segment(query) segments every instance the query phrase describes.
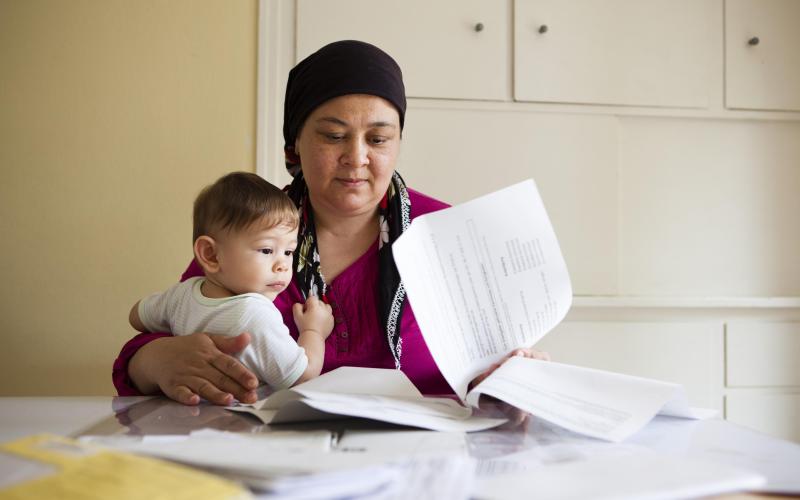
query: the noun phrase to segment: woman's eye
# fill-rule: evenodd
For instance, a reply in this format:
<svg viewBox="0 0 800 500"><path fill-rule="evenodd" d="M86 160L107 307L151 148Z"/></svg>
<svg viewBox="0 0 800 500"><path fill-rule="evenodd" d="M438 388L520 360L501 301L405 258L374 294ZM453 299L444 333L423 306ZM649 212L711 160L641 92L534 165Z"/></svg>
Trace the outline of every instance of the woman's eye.
<svg viewBox="0 0 800 500"><path fill-rule="evenodd" d="M384 144L388 139L385 137L373 137L371 140L372 143L378 145Z"/></svg>
<svg viewBox="0 0 800 500"><path fill-rule="evenodd" d="M327 139L333 141L341 141L344 137L343 135L339 134L326 134Z"/></svg>
<svg viewBox="0 0 800 500"><path fill-rule="evenodd" d="M263 254L268 255L273 253L272 249L266 248L262 249L259 251Z"/></svg>
<svg viewBox="0 0 800 500"><path fill-rule="evenodd" d="M287 256L292 256L294 252L294 250L287 250L283 253Z"/></svg>

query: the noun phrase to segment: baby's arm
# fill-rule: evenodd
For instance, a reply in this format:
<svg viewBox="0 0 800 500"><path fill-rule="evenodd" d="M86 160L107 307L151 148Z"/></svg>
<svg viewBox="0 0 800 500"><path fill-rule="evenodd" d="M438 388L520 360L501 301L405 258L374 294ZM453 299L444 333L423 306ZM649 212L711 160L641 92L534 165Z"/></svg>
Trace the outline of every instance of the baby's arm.
<svg viewBox="0 0 800 500"><path fill-rule="evenodd" d="M148 330L143 324L140 318L138 313L139 305L141 301L137 301L132 308L129 314L129 321L132 327L136 330L140 332L147 332Z"/></svg>
<svg viewBox="0 0 800 500"><path fill-rule="evenodd" d="M325 341L333 329L334 322L330 305L323 303L316 297L310 297L304 305L298 303L293 306L293 316L299 331L298 344L304 348L308 361L307 368L294 385L301 383L318 376L321 372L324 360Z"/></svg>

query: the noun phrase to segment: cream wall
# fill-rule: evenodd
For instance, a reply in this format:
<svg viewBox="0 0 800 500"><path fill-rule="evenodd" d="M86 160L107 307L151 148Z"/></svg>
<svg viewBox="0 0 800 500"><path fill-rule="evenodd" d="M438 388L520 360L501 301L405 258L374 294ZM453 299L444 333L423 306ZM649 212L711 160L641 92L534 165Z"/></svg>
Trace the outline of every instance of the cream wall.
<svg viewBox="0 0 800 500"><path fill-rule="evenodd" d="M57 1L4 0L0 2L0 220L0 274L4 279L1 296L0 332L4 340L0 355L0 395L112 394L111 365L122 343L134 333L127 323L127 311L137 298L175 282L191 257L191 201L200 188L228 170L255 170L256 97L258 24L257 1Z"/></svg>

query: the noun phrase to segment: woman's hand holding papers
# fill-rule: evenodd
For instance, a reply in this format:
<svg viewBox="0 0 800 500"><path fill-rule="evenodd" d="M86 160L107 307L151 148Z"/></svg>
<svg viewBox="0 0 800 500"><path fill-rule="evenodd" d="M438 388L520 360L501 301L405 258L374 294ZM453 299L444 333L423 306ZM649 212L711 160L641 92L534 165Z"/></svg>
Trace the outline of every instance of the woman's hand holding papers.
<svg viewBox="0 0 800 500"><path fill-rule="evenodd" d="M478 376L470 383L469 388L470 390L479 384L499 367L508 359L514 356L521 356L526 358L542 360L543 361L550 361L549 353L531 348L520 348L514 350L498 362L494 364L486 371Z"/></svg>
<svg viewBox="0 0 800 500"><path fill-rule="evenodd" d="M482 395L481 400L491 401L493 406L502 413L509 421L500 428L513 429L519 428L523 430L527 427L528 420L530 415L525 411L490 396ZM504 363L505 361L514 356L521 356L527 358L545 361L550 361L549 353L531 348L520 348L513 351L500 361L494 364L485 372L476 377L469 386L470 390L479 384Z"/></svg>

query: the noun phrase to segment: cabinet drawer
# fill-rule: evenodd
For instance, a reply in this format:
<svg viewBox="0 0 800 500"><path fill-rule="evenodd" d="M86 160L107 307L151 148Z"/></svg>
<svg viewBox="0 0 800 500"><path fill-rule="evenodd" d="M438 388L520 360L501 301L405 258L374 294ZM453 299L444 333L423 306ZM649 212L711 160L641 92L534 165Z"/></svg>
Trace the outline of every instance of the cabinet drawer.
<svg viewBox="0 0 800 500"><path fill-rule="evenodd" d="M737 393L727 395L725 399L726 413L726 419L738 424L776 437L800 442L800 394L794 393Z"/></svg>
<svg viewBox="0 0 800 500"><path fill-rule="evenodd" d="M557 0L516 0L514 25L515 55L515 100L526 101L707 108L709 100L708 85L713 32L712 23L721 23L721 14L715 12L716 3L705 0L605 0L589 2L565 2Z"/></svg>
<svg viewBox="0 0 800 500"><path fill-rule="evenodd" d="M727 325L726 342L727 375L726 380L728 387L800 386L800 365L797 361L800 354L800 322L733 322Z"/></svg>
<svg viewBox="0 0 800 500"><path fill-rule="evenodd" d="M685 388L691 405L722 410L723 348L723 329L721 323L707 322L697 323L685 322L619 322L567 321L560 324L534 347L548 351L554 361L656 379L681 384Z"/></svg>
<svg viewBox="0 0 800 500"><path fill-rule="evenodd" d="M434 2L419 0L402 1L386 0L341 0L332 2L315 0L297 0L297 61L330 42L345 39L355 39L375 44L395 58L403 71L408 97L445 98L491 100L508 100L510 96L510 1L460 0L442 0Z"/></svg>
<svg viewBox="0 0 800 500"><path fill-rule="evenodd" d="M727 0L725 6L726 29L725 38L726 107L744 109L785 110L800 110L800 31L797 26L800 21L800 2L793 0Z"/></svg>

